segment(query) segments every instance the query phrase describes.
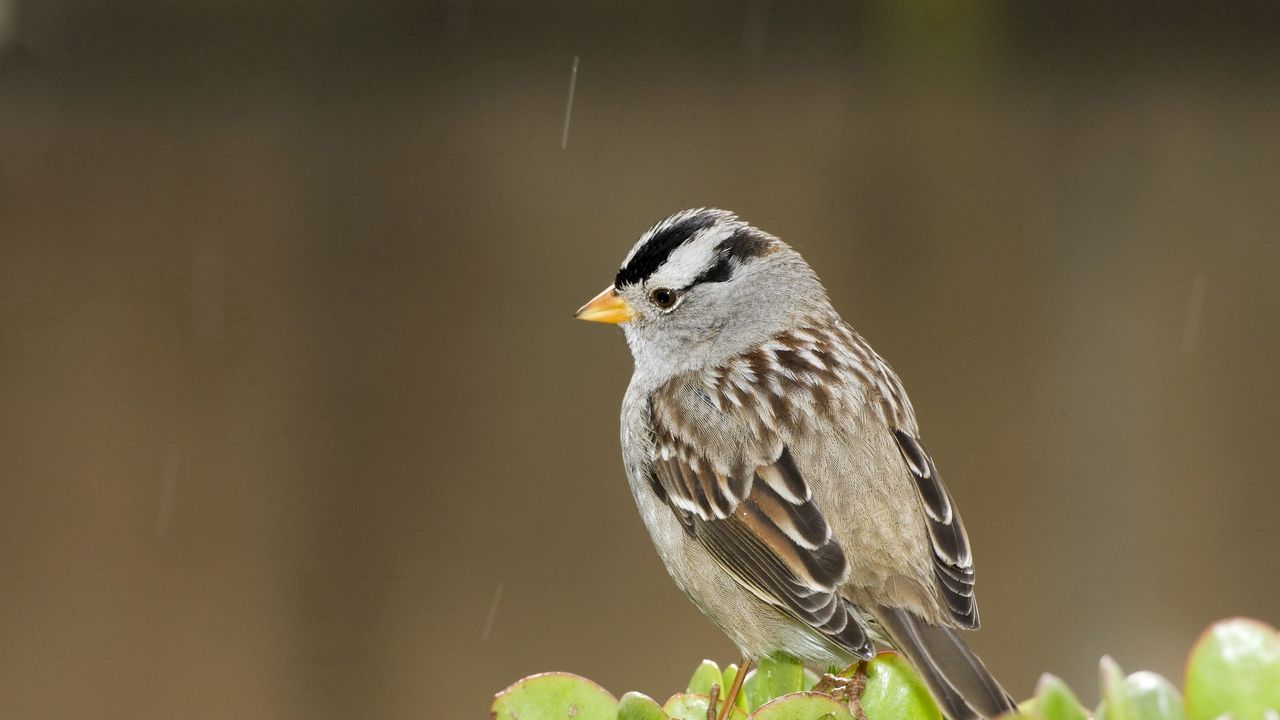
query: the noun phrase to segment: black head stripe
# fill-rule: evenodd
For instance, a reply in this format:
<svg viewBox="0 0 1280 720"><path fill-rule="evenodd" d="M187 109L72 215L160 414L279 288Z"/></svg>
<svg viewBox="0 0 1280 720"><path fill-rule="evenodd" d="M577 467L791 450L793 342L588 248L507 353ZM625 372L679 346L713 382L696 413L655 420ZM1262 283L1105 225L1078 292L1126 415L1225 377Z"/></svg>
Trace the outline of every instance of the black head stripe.
<svg viewBox="0 0 1280 720"><path fill-rule="evenodd" d="M731 255L722 251L718 253L716 262L697 276L693 281L692 285L708 283L726 282L731 278L735 267Z"/></svg>
<svg viewBox="0 0 1280 720"><path fill-rule="evenodd" d="M714 262L694 279L693 284L728 281L736 268L751 258L768 254L773 246L774 238L739 221L730 213L721 210L707 209L683 213L676 222L665 221L650 236L617 274L614 285L618 288L645 280L660 268L677 248L690 241L700 232L720 223L731 223L736 226L732 234L717 245Z"/></svg>
<svg viewBox="0 0 1280 720"><path fill-rule="evenodd" d="M652 235L635 253L628 263L618 271L614 284L618 289L627 284L638 283L653 274L669 257L674 250L689 240L700 231L713 225L723 218L717 213L708 211L692 214Z"/></svg>
<svg viewBox="0 0 1280 720"><path fill-rule="evenodd" d="M734 270L749 258L762 256L767 254L771 239L752 227L745 226L718 244L716 262L696 277L693 284L712 282L726 282L732 277Z"/></svg>
<svg viewBox="0 0 1280 720"><path fill-rule="evenodd" d="M744 261L749 258L768 255L775 239L751 226L745 226L720 243L719 249L729 253L734 257Z"/></svg>

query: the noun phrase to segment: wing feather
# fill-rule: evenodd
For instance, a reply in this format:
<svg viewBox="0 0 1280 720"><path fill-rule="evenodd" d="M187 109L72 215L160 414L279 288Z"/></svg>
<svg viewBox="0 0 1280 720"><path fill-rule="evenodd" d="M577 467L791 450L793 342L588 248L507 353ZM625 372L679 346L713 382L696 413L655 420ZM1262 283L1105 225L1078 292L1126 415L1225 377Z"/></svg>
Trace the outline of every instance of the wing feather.
<svg viewBox="0 0 1280 720"><path fill-rule="evenodd" d="M698 453L657 413L653 414L656 444L652 471L668 502L691 534L730 575L756 597L803 622L837 646L858 657L869 658L873 652L867 630L856 611L838 592L849 571L845 556L817 505L789 450L784 445L774 458L738 471L724 472Z"/></svg>
<svg viewBox="0 0 1280 720"><path fill-rule="evenodd" d="M953 619L962 627L978 628L979 619L973 591L974 583L974 572L970 547L966 531L933 461L918 438L900 429L895 429L894 436L916 486L925 516L934 557L934 572L940 592Z"/></svg>

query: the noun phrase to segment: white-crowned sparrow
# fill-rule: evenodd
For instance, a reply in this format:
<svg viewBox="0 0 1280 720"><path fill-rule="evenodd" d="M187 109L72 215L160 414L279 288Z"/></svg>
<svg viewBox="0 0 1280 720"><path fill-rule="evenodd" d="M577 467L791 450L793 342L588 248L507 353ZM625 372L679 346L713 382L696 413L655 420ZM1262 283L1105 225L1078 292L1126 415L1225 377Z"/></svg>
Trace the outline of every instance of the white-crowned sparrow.
<svg viewBox="0 0 1280 720"><path fill-rule="evenodd" d="M971 551L961 519L920 438L913 409L895 372L838 315L810 266L789 245L719 209L677 212L645 233L627 256L612 285L576 312L579 319L621 324L636 364L623 401L621 438L626 472L642 517L671 576L701 610L731 638L748 661L784 651L816 667L842 666L873 654L873 642L897 648L909 658L949 718L993 717L1014 708L1014 703L956 632L978 627Z"/></svg>

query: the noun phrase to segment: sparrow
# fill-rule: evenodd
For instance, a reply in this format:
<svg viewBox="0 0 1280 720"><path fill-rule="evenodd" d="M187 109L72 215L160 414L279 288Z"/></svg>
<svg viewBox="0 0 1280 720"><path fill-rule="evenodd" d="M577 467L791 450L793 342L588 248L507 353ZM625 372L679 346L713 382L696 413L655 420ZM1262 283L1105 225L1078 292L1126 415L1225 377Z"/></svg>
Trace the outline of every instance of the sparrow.
<svg viewBox="0 0 1280 720"><path fill-rule="evenodd" d="M923 442L912 406L895 371L835 312L816 273L790 245L723 210L703 208L677 212L645 232L626 256L611 285L577 311L576 319L620 325L634 360L634 371L621 406L621 442L624 468L640 514L671 577L701 611L729 637L743 655L742 678L751 662L781 653L817 668L843 667L872 657L878 644L905 654L949 720L994 717L1015 709L1014 702L960 635L979 626L972 551L958 510Z"/></svg>

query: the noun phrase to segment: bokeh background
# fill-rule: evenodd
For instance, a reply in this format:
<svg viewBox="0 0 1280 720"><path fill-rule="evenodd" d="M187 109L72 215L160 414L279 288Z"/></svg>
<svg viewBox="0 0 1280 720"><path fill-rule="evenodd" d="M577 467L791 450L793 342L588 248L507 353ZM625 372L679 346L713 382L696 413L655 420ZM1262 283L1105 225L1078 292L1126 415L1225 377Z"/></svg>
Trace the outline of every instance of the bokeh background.
<svg viewBox="0 0 1280 720"><path fill-rule="evenodd" d="M728 207L801 249L827 283L837 307L900 370L976 544L984 628L972 641L1016 695L1027 696L1040 671L1057 672L1093 699L1098 656L1180 677L1184 653L1207 622L1238 613L1280 622L1280 440L1280 6L1274 3L873 2L554 3L0 0L0 682L6 718L483 718L491 694L524 674L560 668L661 697L678 688L701 657L735 660L733 649L670 584L633 509L618 457L617 416L631 361L617 330L571 322L570 312L605 285L637 235L671 211L700 204ZM574 58L579 62L567 135L566 118Z"/></svg>

